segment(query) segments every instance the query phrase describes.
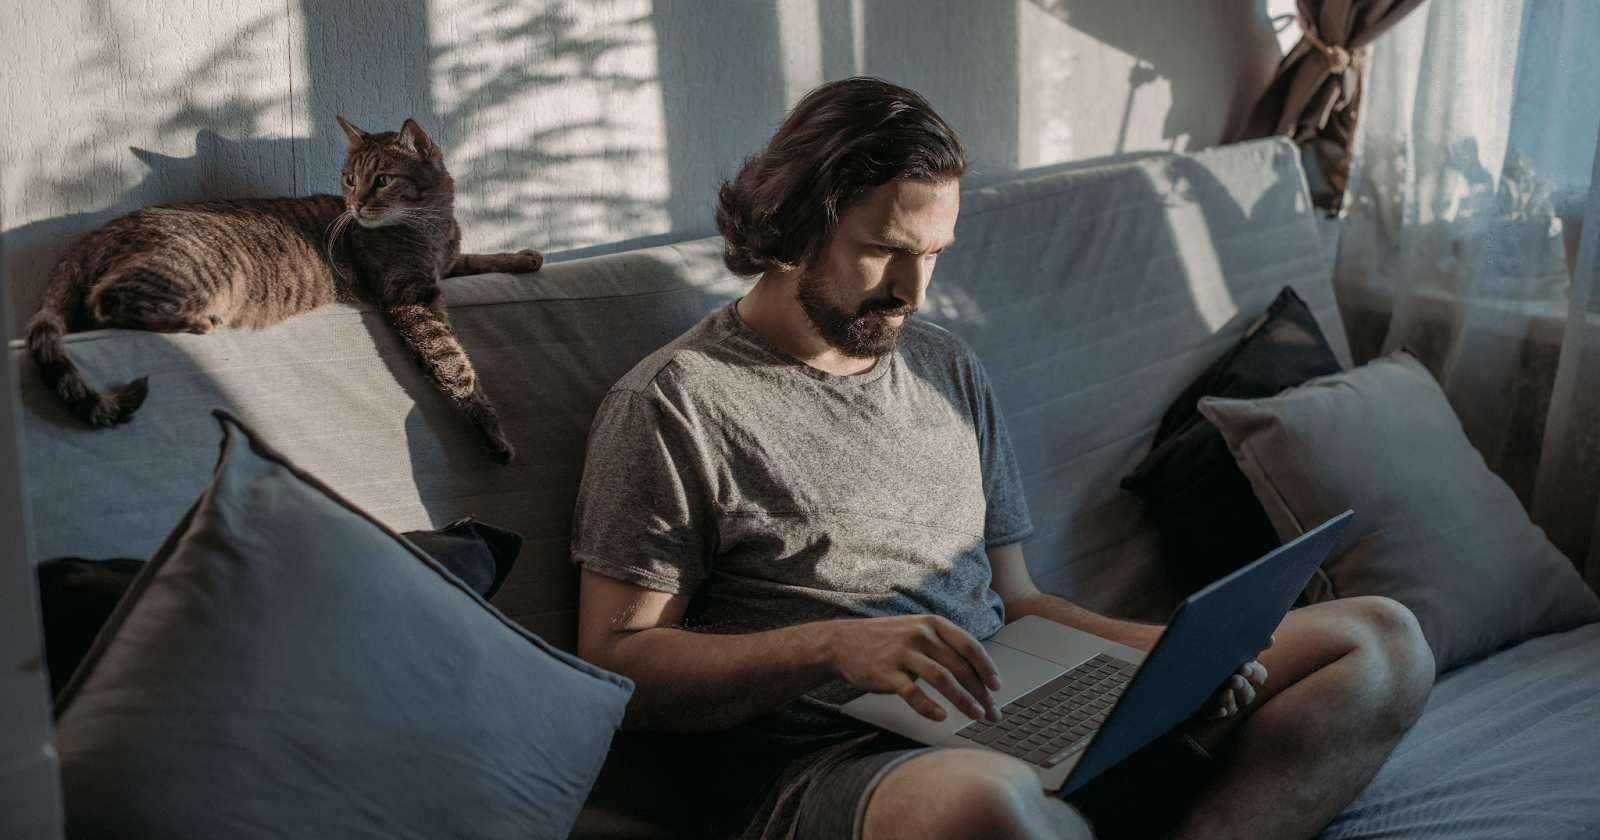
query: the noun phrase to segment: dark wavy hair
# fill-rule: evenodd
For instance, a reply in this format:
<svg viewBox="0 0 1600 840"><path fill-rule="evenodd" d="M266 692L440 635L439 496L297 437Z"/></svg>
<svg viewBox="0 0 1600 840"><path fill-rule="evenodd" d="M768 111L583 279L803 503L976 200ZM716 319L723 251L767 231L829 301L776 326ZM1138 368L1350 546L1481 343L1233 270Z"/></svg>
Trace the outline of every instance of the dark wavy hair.
<svg viewBox="0 0 1600 840"><path fill-rule="evenodd" d="M738 174L720 186L715 218L725 242L723 260L732 273L749 277L774 269L788 269L808 262L826 246L842 213L876 187L901 177L936 182L960 179L967 169L966 153L956 132L917 93L876 78L851 78L825 84L809 93L790 113L763 152L746 160Z"/></svg>

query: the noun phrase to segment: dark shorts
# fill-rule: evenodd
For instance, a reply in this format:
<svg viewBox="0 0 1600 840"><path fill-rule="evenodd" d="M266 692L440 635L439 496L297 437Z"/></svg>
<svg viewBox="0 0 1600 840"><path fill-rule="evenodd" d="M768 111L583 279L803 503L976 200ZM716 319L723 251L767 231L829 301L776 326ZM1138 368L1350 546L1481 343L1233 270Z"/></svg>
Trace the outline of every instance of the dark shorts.
<svg viewBox="0 0 1600 840"><path fill-rule="evenodd" d="M1159 739L1074 793L1068 800L1092 823L1097 840L1127 840L1166 836L1214 772L1212 759L1185 737L1170 736ZM794 797L792 826L780 827L775 818L770 830L746 836L800 840L859 840L866 806L878 783L900 762L933 749L888 736L878 736L835 751L813 766L803 784L790 787ZM771 813L768 818L788 817L788 813Z"/></svg>

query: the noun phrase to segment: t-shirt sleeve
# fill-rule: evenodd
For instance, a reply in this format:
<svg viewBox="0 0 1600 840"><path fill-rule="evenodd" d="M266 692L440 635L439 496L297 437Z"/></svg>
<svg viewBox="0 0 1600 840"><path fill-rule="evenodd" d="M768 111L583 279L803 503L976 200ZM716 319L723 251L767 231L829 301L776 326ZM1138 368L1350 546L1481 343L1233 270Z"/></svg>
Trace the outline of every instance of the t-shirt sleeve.
<svg viewBox="0 0 1600 840"><path fill-rule="evenodd" d="M704 511L706 500L698 454L672 415L646 394L617 388L605 397L592 424L574 517L571 560L586 570L653 590L686 595L696 590L708 571L713 541L706 532L710 519Z"/></svg>
<svg viewBox="0 0 1600 840"><path fill-rule="evenodd" d="M1026 502L1019 469L1001 409L983 367L974 354L968 349L976 398L974 408L974 421L978 434L986 506L985 547L992 548L1017 542L1032 534L1033 528Z"/></svg>

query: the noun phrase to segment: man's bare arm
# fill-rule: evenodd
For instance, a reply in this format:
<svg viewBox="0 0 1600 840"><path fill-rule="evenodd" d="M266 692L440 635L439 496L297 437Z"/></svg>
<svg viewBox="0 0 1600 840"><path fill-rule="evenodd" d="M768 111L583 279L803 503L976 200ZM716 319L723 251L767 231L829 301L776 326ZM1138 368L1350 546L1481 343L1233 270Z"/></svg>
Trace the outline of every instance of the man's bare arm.
<svg viewBox="0 0 1600 840"><path fill-rule="evenodd" d="M1007 622L1025 615L1037 615L1149 652L1164 630L1163 626L1111 618L1094 613L1058 596L1042 592L1032 581L1019 542L987 549L993 577L991 585L1005 604ZM1239 671L1219 688L1209 711L1203 713L1207 718L1218 719L1236 714L1255 701L1257 688L1264 684L1267 674L1265 667L1255 661L1241 667Z"/></svg>
<svg viewBox="0 0 1600 840"><path fill-rule="evenodd" d="M811 623L752 634L726 635L691 632L680 627L689 597L653 591L584 570L581 579L578 653L582 658L632 679L637 685L624 722L628 728L679 731L705 731L728 727L776 708L833 679L842 678L867 691L899 694L924 715L940 720L945 712L914 683L919 676L974 717L997 717L988 690L998 687L993 664L974 639L947 620L926 616L842 620Z"/></svg>
<svg viewBox="0 0 1600 840"><path fill-rule="evenodd" d="M1042 592L1033 582L1027 568L1020 542L987 549L993 577L991 586L1004 602L1007 622L1025 615L1038 615L1148 652L1164 630L1163 626L1111 618L1097 614L1058 596Z"/></svg>

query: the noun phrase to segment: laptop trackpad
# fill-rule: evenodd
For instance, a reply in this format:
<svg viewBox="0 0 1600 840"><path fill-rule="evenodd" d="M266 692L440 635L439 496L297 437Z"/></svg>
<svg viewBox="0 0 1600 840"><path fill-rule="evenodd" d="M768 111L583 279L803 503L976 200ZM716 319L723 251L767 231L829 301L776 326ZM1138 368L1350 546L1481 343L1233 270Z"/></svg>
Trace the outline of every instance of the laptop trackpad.
<svg viewBox="0 0 1600 840"><path fill-rule="evenodd" d="M1145 656L1143 651L1037 616L1025 615L1002 627L989 641L1025 651L1056 663L1061 670L1068 670L1098 654L1107 653L1134 663L1141 663Z"/></svg>
<svg viewBox="0 0 1600 840"><path fill-rule="evenodd" d="M922 679L917 679L917 685L947 712L945 721L932 721L918 714L897 694L867 694L845 704L844 711L852 716L912 739L931 744L937 743L972 720ZM1063 672L1064 666L990 640L982 644L1003 676L1001 690L992 693L996 706L1002 706ZM1095 655L1092 650L1084 658Z"/></svg>

